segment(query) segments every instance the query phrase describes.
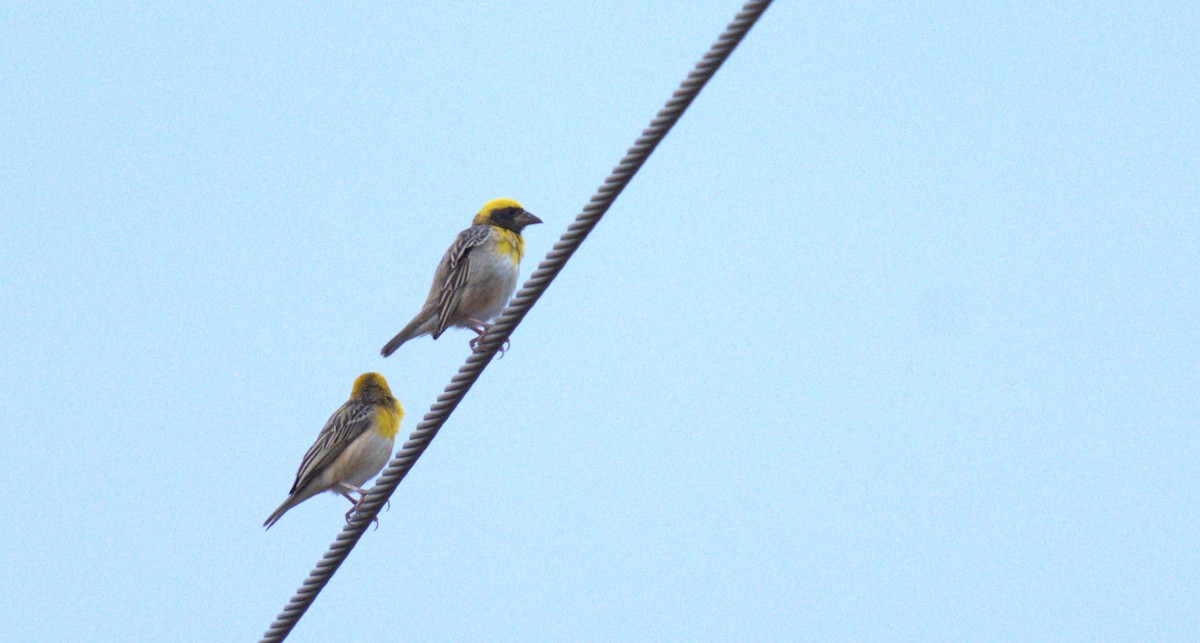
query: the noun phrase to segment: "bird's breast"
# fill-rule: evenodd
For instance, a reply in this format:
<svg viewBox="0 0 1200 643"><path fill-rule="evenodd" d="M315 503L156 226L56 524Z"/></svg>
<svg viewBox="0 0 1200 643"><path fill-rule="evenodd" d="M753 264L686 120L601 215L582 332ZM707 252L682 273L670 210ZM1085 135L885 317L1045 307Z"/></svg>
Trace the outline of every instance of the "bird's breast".
<svg viewBox="0 0 1200 643"><path fill-rule="evenodd" d="M393 439L398 431L403 413L392 409L384 409L382 408L377 411L378 423L378 433L383 437L389 439Z"/></svg>
<svg viewBox="0 0 1200 643"><path fill-rule="evenodd" d="M510 230L493 226L492 229L492 238L495 244L497 253L510 259L514 266L519 265L524 253L524 242L523 237L519 234Z"/></svg>
<svg viewBox="0 0 1200 643"><path fill-rule="evenodd" d="M384 436L377 429L365 432L349 445L326 473L330 484L340 481L344 481L359 487L380 471L390 458L394 442L391 436Z"/></svg>

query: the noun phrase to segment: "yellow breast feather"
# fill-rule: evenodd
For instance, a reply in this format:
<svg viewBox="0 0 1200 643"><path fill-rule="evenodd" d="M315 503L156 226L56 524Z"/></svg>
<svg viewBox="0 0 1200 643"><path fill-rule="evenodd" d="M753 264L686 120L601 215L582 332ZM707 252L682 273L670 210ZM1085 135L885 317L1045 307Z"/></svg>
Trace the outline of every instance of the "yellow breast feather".
<svg viewBox="0 0 1200 643"><path fill-rule="evenodd" d="M524 254L524 241L522 235L507 229L501 228L496 226L492 226L492 238L496 245L496 249L498 253L511 259L514 265L518 265Z"/></svg>
<svg viewBox="0 0 1200 643"><path fill-rule="evenodd" d="M397 433L404 414L402 407L397 401L392 408L379 408L376 413L378 425L378 431L384 438L393 438Z"/></svg>

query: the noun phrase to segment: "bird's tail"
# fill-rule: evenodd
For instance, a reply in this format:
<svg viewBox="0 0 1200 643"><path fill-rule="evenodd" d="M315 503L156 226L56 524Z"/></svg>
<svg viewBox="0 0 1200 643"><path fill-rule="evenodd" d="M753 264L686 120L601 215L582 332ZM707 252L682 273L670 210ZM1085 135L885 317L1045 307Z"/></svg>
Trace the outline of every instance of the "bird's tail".
<svg viewBox="0 0 1200 643"><path fill-rule="evenodd" d="M284 514L298 503L295 495L289 495L287 499L273 512L263 524L265 529L270 529Z"/></svg>
<svg viewBox="0 0 1200 643"><path fill-rule="evenodd" d="M415 337L429 333L429 329L424 327L430 318L422 311L407 325L389 341L388 341L381 350L382 357L388 357L396 351L402 344Z"/></svg>

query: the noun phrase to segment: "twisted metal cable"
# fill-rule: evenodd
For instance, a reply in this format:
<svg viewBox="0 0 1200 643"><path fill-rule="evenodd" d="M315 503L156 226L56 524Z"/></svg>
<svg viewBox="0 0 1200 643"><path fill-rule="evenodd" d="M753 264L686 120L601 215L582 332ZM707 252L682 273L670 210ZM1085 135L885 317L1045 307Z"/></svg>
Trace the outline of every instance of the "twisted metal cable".
<svg viewBox="0 0 1200 643"><path fill-rule="evenodd" d="M500 316L479 341L477 351L472 353L380 476L353 516L261 639L262 643L283 641L340 566L370 524L502 345L592 230L664 137L770 4L771 0L749 0L628 151Z"/></svg>

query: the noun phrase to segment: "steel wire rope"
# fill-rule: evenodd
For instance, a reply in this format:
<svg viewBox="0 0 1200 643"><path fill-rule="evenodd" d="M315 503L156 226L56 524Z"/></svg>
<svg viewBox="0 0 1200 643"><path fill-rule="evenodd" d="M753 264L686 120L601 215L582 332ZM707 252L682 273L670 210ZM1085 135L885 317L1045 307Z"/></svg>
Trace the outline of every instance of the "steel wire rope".
<svg viewBox="0 0 1200 643"><path fill-rule="evenodd" d="M770 4L772 0L749 0L642 133L517 294L479 342L477 351L470 355L369 491L359 508L260 640L264 643L284 640L351 551L375 517L505 341L676 122Z"/></svg>

